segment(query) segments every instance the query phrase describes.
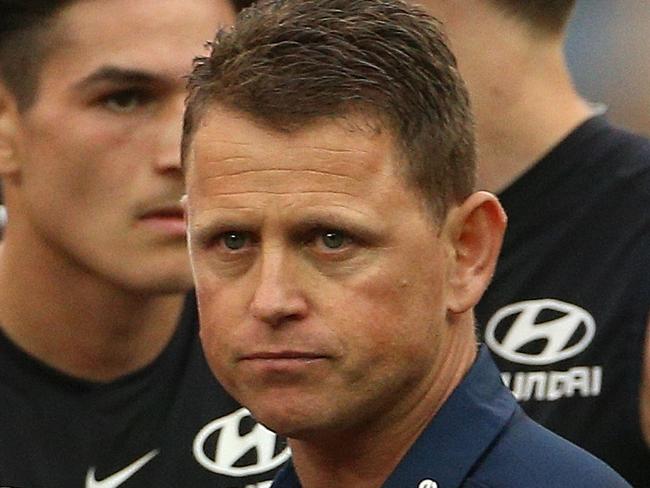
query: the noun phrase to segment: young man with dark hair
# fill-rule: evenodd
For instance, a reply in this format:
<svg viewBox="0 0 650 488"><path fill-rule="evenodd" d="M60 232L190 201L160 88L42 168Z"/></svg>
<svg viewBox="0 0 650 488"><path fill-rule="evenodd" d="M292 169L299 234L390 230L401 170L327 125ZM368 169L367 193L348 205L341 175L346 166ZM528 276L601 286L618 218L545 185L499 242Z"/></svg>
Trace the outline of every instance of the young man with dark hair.
<svg viewBox="0 0 650 488"><path fill-rule="evenodd" d="M561 487L609 488L630 486L600 461L527 419L503 383L485 348L477 348L472 308L491 279L506 220L497 199L491 193L474 191L475 159L472 122L466 91L436 22L422 11L399 0L280 0L261 4L239 19L233 31L220 33L209 57L199 59L192 74L184 127L183 160L186 177L189 244L201 319L201 338L211 367L224 386L266 425L288 436L294 460L273 483L279 488L352 487L356 488Z"/></svg>
<svg viewBox="0 0 650 488"><path fill-rule="evenodd" d="M0 1L0 173L8 218L0 251L0 486L20 488L239 487L268 486L274 470L289 454L272 433L257 424L213 379L200 349L194 298L185 296L192 286L180 198L185 188L178 159L186 73L216 28L234 22L234 8L226 0L126 0Z"/></svg>
<svg viewBox="0 0 650 488"><path fill-rule="evenodd" d="M479 158L479 186L498 193L510 221L493 282L476 309L482 335L493 353L506 381L532 418L605 460L635 486L650 486L650 355L646 346L650 300L650 141L611 126L602 115L603 108L588 104L574 89L563 53L566 26L575 1L469 0L413 0L442 21L470 93L476 118Z"/></svg>

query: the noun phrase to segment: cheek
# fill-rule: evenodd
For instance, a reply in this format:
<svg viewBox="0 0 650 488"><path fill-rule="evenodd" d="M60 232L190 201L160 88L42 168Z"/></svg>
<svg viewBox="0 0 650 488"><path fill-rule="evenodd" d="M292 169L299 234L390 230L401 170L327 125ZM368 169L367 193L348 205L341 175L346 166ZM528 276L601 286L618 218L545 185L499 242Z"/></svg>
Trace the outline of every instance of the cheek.
<svg viewBox="0 0 650 488"><path fill-rule="evenodd" d="M233 339L232 334L243 324L245 309L243 305L244 297L230 285L226 285L222 281L211 279L208 272L199 271L195 276L196 293L199 311L201 339L205 350L211 361L224 362L228 360L229 353L236 344L232 344Z"/></svg>
<svg viewBox="0 0 650 488"><path fill-rule="evenodd" d="M200 339L209 367L222 383L226 383L227 379L222 376L228 371L225 367L227 363L229 339L228 341L227 331L223 326L224 320L228 320L228 317L213 314L215 303L211 296L206 294L197 287L196 291L199 308Z"/></svg>
<svg viewBox="0 0 650 488"><path fill-rule="evenodd" d="M398 273L383 272L376 274L370 278L342 289L343 300L330 304L328 313L337 318L332 327L338 327L343 323L352 349L364 351L367 356L379 362L390 361L395 357L402 359L410 354L420 353L423 348L429 349L432 342L443 327L445 314L441 306L442 300L442 288L437 275L429 279L420 272L414 270L411 274L402 267Z"/></svg>
<svg viewBox="0 0 650 488"><path fill-rule="evenodd" d="M88 192L97 191L102 191L107 194L119 196L127 191L138 180L141 173L149 167L149 161L154 153L153 143L144 141L136 127L129 128L127 123L124 127L117 127L113 124L97 124L92 128L88 128L82 135L84 140L78 141L74 152L77 156L77 163L87 182Z"/></svg>
<svg viewBox="0 0 650 488"><path fill-rule="evenodd" d="M37 182L45 183L52 189L51 194L59 193L70 198L89 202L115 194L117 200L120 193L125 191L126 181L133 181L135 165L143 163L143 155L134 150L134 134L129 135L123 128L108 127L83 118L64 119L61 123L47 120L33 125L28 138L32 143L27 149L29 164L26 169L25 179L26 183Z"/></svg>

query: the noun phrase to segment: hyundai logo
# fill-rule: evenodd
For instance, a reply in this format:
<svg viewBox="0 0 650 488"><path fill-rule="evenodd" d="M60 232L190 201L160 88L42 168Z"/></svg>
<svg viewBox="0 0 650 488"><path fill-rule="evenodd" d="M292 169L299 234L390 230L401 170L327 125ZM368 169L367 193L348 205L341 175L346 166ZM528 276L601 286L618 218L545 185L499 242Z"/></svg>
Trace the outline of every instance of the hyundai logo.
<svg viewBox="0 0 650 488"><path fill-rule="evenodd" d="M487 324L485 335L485 341L492 351L507 360L525 365L548 365L574 356L586 349L593 339L596 327L593 317L585 310L575 305L552 299L540 299L520 302L504 307L497 311Z"/></svg>
<svg viewBox="0 0 650 488"><path fill-rule="evenodd" d="M241 477L265 473L279 466L290 458L291 453L288 447L283 447L283 443L277 435L260 424L255 422L247 409L241 408L231 414L213 421L206 425L196 436L193 445L193 452L196 459L203 467L212 472L235 477ZM241 435L241 426L246 423L253 427L246 433ZM252 461L244 461L252 454Z"/></svg>

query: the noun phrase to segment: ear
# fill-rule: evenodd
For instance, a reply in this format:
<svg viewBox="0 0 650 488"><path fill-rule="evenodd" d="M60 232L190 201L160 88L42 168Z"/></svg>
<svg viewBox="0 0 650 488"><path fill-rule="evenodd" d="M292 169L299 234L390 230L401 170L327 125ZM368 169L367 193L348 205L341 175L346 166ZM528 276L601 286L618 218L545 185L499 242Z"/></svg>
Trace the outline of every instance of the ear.
<svg viewBox="0 0 650 488"><path fill-rule="evenodd" d="M506 225L506 215L497 198L489 192L477 192L468 197L461 205L450 210L444 228L451 249L450 264L448 276L448 310L456 314L465 312L477 304L492 277L500 250Z"/></svg>
<svg viewBox="0 0 650 488"><path fill-rule="evenodd" d="M0 176L2 176L14 173L19 169L18 156L18 141L19 115L16 101L14 97L4 85L0 81Z"/></svg>

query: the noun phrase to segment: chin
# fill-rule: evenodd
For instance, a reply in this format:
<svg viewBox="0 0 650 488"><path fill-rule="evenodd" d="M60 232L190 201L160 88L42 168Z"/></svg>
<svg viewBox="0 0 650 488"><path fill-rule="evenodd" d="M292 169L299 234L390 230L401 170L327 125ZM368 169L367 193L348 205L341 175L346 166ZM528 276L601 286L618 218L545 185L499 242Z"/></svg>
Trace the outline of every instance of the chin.
<svg viewBox="0 0 650 488"><path fill-rule="evenodd" d="M270 430L282 436L297 439L306 439L320 432L336 430L337 422L331 412L337 410L335 403L323 402L322 395L306 393L300 388L277 386L273 387L256 383L254 378L248 381L238 380L231 375L226 374L227 368L219 358L208 357L208 361L216 378L231 396L248 409L256 420ZM212 345L208 345L207 349L212 349Z"/></svg>
<svg viewBox="0 0 650 488"><path fill-rule="evenodd" d="M144 295L166 295L183 294L189 292L193 287L193 283L190 277L183 273L172 273L156 276L153 273L147 276L143 275L126 277L122 280L124 287L136 293Z"/></svg>
<svg viewBox="0 0 650 488"><path fill-rule="evenodd" d="M282 402L281 396L274 406L254 404L248 407L255 419L269 429L284 437L302 440L306 440L329 430L332 430L332 426L323 415L324 412L317 408L301 408L293 407Z"/></svg>
<svg viewBox="0 0 650 488"><path fill-rule="evenodd" d="M188 262L174 253L161 256L144 256L140 253L124 256L124 259L119 259L119 255L106 257L100 256L93 262L86 258L82 263L95 277L130 293L141 295L143 298L150 296L179 294L184 293L193 288L192 274Z"/></svg>
<svg viewBox="0 0 650 488"><path fill-rule="evenodd" d="M268 429L283 437L297 439L304 439L308 437L308 433L314 430L294 417L290 418L285 415L278 416L265 414L258 414L258 410L252 410L250 409L254 418Z"/></svg>

